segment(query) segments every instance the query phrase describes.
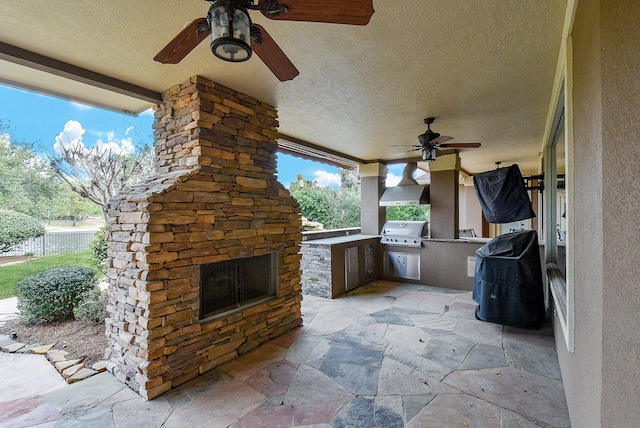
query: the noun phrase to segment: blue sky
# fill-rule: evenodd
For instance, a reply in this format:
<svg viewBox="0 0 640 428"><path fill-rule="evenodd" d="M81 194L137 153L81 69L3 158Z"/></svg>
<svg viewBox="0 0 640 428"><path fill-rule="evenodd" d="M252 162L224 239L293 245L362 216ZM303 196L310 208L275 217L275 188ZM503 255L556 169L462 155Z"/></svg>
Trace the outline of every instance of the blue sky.
<svg viewBox="0 0 640 428"><path fill-rule="evenodd" d="M0 119L4 125L8 126L12 141L33 143L39 152L52 152L56 141L66 142L80 140L87 147L93 147L97 144L107 144L125 149L146 144L152 145L153 139L152 125L154 116L150 110L135 117L95 107L91 107L66 100L6 86L0 84ZM297 174L302 174L308 179L312 179L322 186L338 187L340 182L338 168L325 164L314 162L283 154L278 154L278 177L280 182L288 187L291 182L295 181ZM392 184L397 174L401 174L401 168L396 172L394 167L391 171L388 184Z"/></svg>

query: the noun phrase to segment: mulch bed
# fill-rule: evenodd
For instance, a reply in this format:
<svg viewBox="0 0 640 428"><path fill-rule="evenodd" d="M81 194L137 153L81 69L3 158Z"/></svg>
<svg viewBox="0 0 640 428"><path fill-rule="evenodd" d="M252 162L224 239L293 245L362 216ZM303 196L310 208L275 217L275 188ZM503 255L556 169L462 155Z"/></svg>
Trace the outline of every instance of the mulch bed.
<svg viewBox="0 0 640 428"><path fill-rule="evenodd" d="M104 353L107 346L107 341L104 324L94 324L78 321L73 318L40 324L28 324L18 318L7 322L0 327L0 334L17 333L17 341L30 345L37 344L42 345L55 344L54 349L60 349L68 352L68 358L82 358L85 365L90 366L94 363L104 359ZM36 258L32 256L9 256L0 258L0 266L12 263L25 261Z"/></svg>
<svg viewBox="0 0 640 428"><path fill-rule="evenodd" d="M68 352L67 358L82 358L85 365L90 366L94 363L104 359L104 353L107 346L107 341L104 324L92 324L71 319L40 324L28 324L18 319L7 321L0 329L0 334L17 333L17 341L30 345L35 344L44 345L55 344L54 349L60 349Z"/></svg>

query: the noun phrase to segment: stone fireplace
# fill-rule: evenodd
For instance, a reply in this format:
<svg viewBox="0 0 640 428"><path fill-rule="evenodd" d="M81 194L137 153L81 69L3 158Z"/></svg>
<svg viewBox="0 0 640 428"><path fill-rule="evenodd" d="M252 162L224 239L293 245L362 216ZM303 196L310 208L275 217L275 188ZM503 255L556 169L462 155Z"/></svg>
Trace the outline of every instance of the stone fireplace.
<svg viewBox="0 0 640 428"><path fill-rule="evenodd" d="M276 179L277 115L275 109L248 96L199 77L195 77L163 93L164 102L155 107L156 176L114 197L108 206L109 222L107 231L109 299L106 326L109 345L106 354L109 371L145 398L151 399L302 324L299 304L301 300L300 265L301 217L297 203Z"/></svg>
<svg viewBox="0 0 640 428"><path fill-rule="evenodd" d="M200 266L200 319L207 319L222 313L231 311L244 306L249 306L261 300L267 300L277 295L277 253L273 252L265 255L246 258L234 259Z"/></svg>

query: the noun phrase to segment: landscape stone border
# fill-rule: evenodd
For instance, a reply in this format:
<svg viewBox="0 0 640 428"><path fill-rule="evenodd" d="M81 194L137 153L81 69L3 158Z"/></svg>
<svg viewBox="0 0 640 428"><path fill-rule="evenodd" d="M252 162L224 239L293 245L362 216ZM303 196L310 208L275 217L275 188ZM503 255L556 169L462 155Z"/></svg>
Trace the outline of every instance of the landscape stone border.
<svg viewBox="0 0 640 428"><path fill-rule="evenodd" d="M45 356L52 364L65 380L69 384L83 380L106 370L106 361L99 361L93 364L91 368L87 367L82 363L82 359L67 358L69 353L66 351L58 349L54 349L55 344L39 345L41 344L28 344L18 341L16 336L9 335L0 335L0 351L10 353L31 353Z"/></svg>

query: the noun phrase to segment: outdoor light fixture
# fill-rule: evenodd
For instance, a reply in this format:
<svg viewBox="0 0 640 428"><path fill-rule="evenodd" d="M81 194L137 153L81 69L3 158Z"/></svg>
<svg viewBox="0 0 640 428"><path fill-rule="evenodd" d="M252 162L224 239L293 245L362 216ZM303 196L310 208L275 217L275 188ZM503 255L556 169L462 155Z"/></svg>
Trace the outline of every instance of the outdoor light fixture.
<svg viewBox="0 0 640 428"><path fill-rule="evenodd" d="M436 160L437 152L435 147L431 148L426 147L422 149L422 160L428 162L434 161Z"/></svg>
<svg viewBox="0 0 640 428"><path fill-rule="evenodd" d="M211 28L211 43L210 47L213 54L220 59L230 62L240 62L248 60L252 54L250 43L252 23L247 9L236 2L227 0L215 0L210 8L208 18Z"/></svg>

